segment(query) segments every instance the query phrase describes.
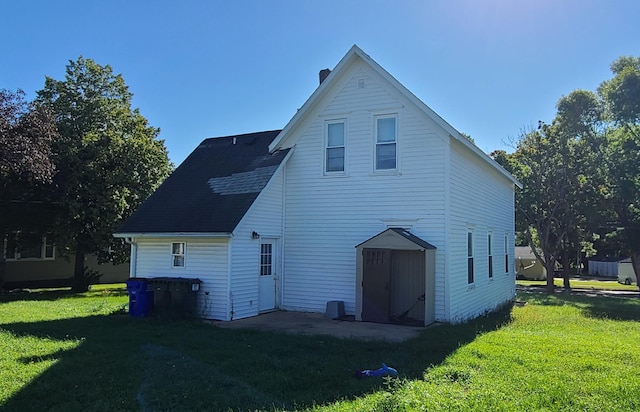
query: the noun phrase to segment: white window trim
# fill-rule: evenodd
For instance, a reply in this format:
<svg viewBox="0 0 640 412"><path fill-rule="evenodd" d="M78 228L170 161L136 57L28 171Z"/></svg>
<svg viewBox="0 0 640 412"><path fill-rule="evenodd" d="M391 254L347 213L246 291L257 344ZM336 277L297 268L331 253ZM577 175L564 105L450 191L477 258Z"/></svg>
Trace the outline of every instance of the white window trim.
<svg viewBox="0 0 640 412"><path fill-rule="evenodd" d="M52 261L56 259L56 250L55 245L52 244L52 256L46 256L46 251L47 239L45 235L41 240L41 258L33 257L22 258L19 250L16 249L14 253L14 257L12 258L7 257L7 250L8 240L6 237L4 240L2 253L6 261L12 262L16 262L20 261L24 262L33 261Z"/></svg>
<svg viewBox="0 0 640 412"><path fill-rule="evenodd" d="M170 247L170 253L171 259L170 264L172 269L182 270L186 268L187 243L185 242L177 241L179 242L171 242ZM173 251L173 245L176 244L183 244L183 253L181 254L174 254ZM176 257L177 256L182 256L183 258L183 264L182 266L178 266L174 265L174 257Z"/></svg>
<svg viewBox="0 0 640 412"><path fill-rule="evenodd" d="M467 251L466 255L467 271L467 283L469 287L475 285L476 278L476 274L475 249L476 249L475 242L475 238L474 229L468 228L466 236L466 247ZM472 267L471 265L473 281L469 282L469 259L472 259ZM471 249L469 252L469 236L471 236Z"/></svg>
<svg viewBox="0 0 640 412"><path fill-rule="evenodd" d="M488 279L493 280L495 272L495 265L493 251L493 232L488 230L487 235L487 267Z"/></svg>
<svg viewBox="0 0 640 412"><path fill-rule="evenodd" d="M400 169L399 142L399 117L398 113L381 113L373 116L373 152L372 156L373 162L373 174L399 174ZM379 144L377 140L378 136L378 119L395 118L395 143L379 143L382 145L386 145L395 144L395 168L385 169L377 169L377 148Z"/></svg>
<svg viewBox="0 0 640 412"><path fill-rule="evenodd" d="M323 147L323 163L322 161L323 169L323 175L328 176L345 176L347 173L347 161L348 157L347 140L347 122L346 118L335 118L331 119L325 120L323 134L324 134ZM327 168L328 167L327 160L327 153L329 148L338 148L341 147L344 149L343 171L328 171ZM344 128L344 137L343 146L335 146L329 147L328 143L329 133L329 124L342 124Z"/></svg>
<svg viewBox="0 0 640 412"><path fill-rule="evenodd" d="M504 261L505 275L507 275L508 276L511 272L510 258L509 251L509 234L505 232L504 239Z"/></svg>

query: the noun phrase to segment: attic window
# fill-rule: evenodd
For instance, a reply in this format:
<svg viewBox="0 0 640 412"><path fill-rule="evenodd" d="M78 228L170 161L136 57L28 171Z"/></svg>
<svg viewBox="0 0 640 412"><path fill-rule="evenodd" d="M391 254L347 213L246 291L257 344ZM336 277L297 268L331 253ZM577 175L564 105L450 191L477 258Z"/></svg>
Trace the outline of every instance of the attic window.
<svg viewBox="0 0 640 412"><path fill-rule="evenodd" d="M173 242L172 245L172 267L183 268L185 267L185 261L186 243L182 242Z"/></svg>

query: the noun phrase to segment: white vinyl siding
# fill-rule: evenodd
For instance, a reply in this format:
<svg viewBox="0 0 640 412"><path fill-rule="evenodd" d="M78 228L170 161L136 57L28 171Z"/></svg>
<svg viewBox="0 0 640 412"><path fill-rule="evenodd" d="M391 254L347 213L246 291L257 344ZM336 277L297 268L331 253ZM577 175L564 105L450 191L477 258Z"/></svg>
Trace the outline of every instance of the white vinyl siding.
<svg viewBox="0 0 640 412"><path fill-rule="evenodd" d="M282 237L283 211L283 167L274 174L236 228L231 244L231 272L229 301L232 320L258 315L260 260L260 249L261 239L269 238L278 241ZM280 252L281 248L276 244L275 250L276 256L272 256L275 264L274 268L277 276L279 272ZM251 235L255 231L260 235L260 239L253 239ZM276 298L276 306L280 302Z"/></svg>
<svg viewBox="0 0 640 412"><path fill-rule="evenodd" d="M220 238L205 239L195 238L186 240L178 238L171 239L151 238L140 238L135 240L137 244L136 276L145 278L170 277L199 278L202 282L201 287L198 293L196 315L203 318L225 320L229 319L227 307L228 242L228 238ZM168 254L172 249L172 243L183 243L187 244L187 256L184 267L178 273L168 262Z"/></svg>
<svg viewBox="0 0 640 412"><path fill-rule="evenodd" d="M412 232L438 248L436 255L436 311L442 318L444 311L444 171L445 138L430 120L420 112L399 108L411 105L363 64L352 69L359 72L342 79L319 112L311 115L301 127L292 156L286 164L284 256L283 309L321 312L325 312L327 300L343 300L347 314L355 314L355 246L377 234L395 222L411 222ZM332 113L348 113L348 156L346 160L349 174L337 182L318 175L317 170L322 170L322 158L316 154L323 152L324 119L330 118ZM375 119L379 114L388 113L388 108L398 108L398 114L402 119L402 128L397 133L402 142L402 150L397 156L403 167L403 174L372 174L375 155ZM357 78L365 78L364 88L357 88Z"/></svg>
<svg viewBox="0 0 640 412"><path fill-rule="evenodd" d="M474 274L475 280L473 289L468 287L467 245L468 227L472 225L476 234L475 257L488 255L487 243L478 241L490 231L511 234L515 225L514 208L514 184L476 155L471 153L462 143L451 140L450 193L450 206L449 210L451 234L450 238L449 283L450 293L449 320L453 322L463 321L490 310L512 299L515 294L515 280L511 277L494 277L492 282L479 280L489 278L488 265L474 264ZM514 243L510 239L509 246Z"/></svg>

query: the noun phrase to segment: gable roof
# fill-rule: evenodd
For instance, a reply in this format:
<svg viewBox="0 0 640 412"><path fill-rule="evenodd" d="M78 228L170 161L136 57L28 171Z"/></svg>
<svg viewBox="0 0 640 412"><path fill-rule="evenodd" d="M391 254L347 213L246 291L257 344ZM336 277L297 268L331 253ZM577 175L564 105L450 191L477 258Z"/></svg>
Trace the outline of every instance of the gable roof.
<svg viewBox="0 0 640 412"><path fill-rule="evenodd" d="M281 131L276 130L256 133L205 139L160 186L117 230L116 234L122 237L128 234L163 233L231 233L235 228L285 158L288 150L282 150L270 153L267 146Z"/></svg>
<svg viewBox="0 0 640 412"><path fill-rule="evenodd" d="M402 228L389 228L363 242L355 246L357 248L365 245L371 243L376 240L388 235L396 235L403 238L416 245L422 248L427 250L436 249L436 247L416 236L407 230Z"/></svg>
<svg viewBox="0 0 640 412"><path fill-rule="evenodd" d="M295 129L319 103L322 97L326 95L340 76L355 60L360 59L387 81L417 107L448 133L451 138L459 142L471 152L482 159L512 183L521 188L521 183L488 155L483 152L473 143L454 128L404 86L362 50L354 44L351 48L288 123L274 141L270 144L269 148L272 152L287 146L282 145L292 136Z"/></svg>

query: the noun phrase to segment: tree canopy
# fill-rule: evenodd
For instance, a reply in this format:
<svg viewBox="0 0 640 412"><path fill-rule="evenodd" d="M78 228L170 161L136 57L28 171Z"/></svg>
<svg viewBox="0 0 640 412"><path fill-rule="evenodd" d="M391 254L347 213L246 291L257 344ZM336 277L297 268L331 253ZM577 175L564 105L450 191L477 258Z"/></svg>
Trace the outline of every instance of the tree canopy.
<svg viewBox="0 0 640 412"><path fill-rule="evenodd" d="M54 227L56 245L64 252L75 254L74 290L86 290L84 260L85 254L96 253L101 261L121 262L127 257L124 246L112 237L115 227L144 201L168 175L172 169L163 140L157 139L159 129L152 127L139 111L131 107L132 95L120 74L114 74L110 65L102 66L90 59L81 57L67 65L64 81L46 77L44 88L38 92L37 102L52 111L61 137L55 142L53 159L59 170L54 177L55 198L59 205Z"/></svg>
<svg viewBox="0 0 640 412"><path fill-rule="evenodd" d="M58 133L52 115L45 107L26 101L24 93L19 90L15 92L3 89L0 92L0 241L4 242L7 232L20 230L25 234L33 231L41 233L47 230L49 221L38 218L50 211L49 193L48 188L56 169L52 159L52 147L58 138ZM0 286L4 278L4 252L0 258Z"/></svg>
<svg viewBox="0 0 640 412"><path fill-rule="evenodd" d="M631 256L636 275L640 274L640 58L623 56L611 64L613 78L602 82L596 93L584 90L576 90L558 100L556 115L550 125L540 123L538 129L522 133L514 153L494 152L493 157L523 183L523 189L516 194L517 229L522 233L538 258L547 269L548 291L553 291L553 275L557 262L561 263L565 276L565 287L569 287L568 274L572 257L595 252L594 243L602 248L604 239L617 239L625 252Z"/></svg>

